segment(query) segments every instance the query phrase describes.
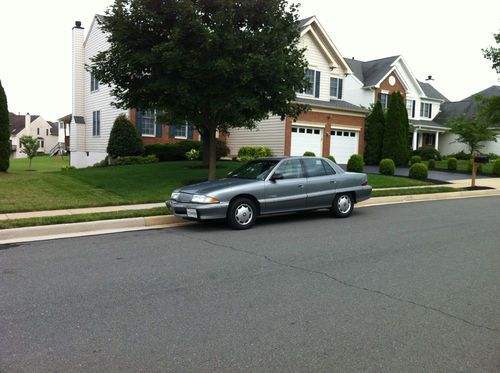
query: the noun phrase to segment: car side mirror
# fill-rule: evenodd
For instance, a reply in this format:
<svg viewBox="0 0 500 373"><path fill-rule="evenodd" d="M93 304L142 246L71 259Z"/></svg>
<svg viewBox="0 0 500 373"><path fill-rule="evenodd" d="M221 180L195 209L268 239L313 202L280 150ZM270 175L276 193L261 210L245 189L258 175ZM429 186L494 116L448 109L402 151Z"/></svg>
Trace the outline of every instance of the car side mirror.
<svg viewBox="0 0 500 373"><path fill-rule="evenodd" d="M276 172L272 175L271 180L272 181L280 180L284 179L283 173L282 175L280 172Z"/></svg>

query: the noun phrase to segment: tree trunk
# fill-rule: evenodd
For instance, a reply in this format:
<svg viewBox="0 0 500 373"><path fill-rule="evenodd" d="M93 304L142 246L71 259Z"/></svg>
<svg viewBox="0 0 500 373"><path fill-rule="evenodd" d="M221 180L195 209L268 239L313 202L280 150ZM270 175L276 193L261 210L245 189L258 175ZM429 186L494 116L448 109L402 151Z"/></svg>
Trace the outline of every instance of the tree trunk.
<svg viewBox="0 0 500 373"><path fill-rule="evenodd" d="M477 169L475 160L475 156L473 153L472 158L472 175L471 184L471 188L475 188L476 184L476 177Z"/></svg>
<svg viewBox="0 0 500 373"><path fill-rule="evenodd" d="M208 180L215 180L216 178L216 128L212 127L208 130L207 129L208 134L209 154L209 165Z"/></svg>
<svg viewBox="0 0 500 373"><path fill-rule="evenodd" d="M208 129L204 128L202 132L200 132L201 139L202 143L202 163L203 165L208 167L209 165L209 160L210 156L209 149L209 142L210 134Z"/></svg>

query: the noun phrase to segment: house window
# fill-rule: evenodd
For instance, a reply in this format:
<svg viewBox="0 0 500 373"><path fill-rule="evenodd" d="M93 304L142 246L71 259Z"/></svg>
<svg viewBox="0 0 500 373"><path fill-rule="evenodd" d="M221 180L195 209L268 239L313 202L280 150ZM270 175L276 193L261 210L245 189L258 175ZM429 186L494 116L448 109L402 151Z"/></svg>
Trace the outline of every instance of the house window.
<svg viewBox="0 0 500 373"><path fill-rule="evenodd" d="M147 110L143 112L141 134L147 136L155 136L156 126L156 111L154 110Z"/></svg>
<svg viewBox="0 0 500 373"><path fill-rule="evenodd" d="M93 73L91 73L90 78L90 82L91 92L96 91L99 89L99 82L96 78Z"/></svg>
<svg viewBox="0 0 500 373"><path fill-rule="evenodd" d="M306 77L309 82L309 86L305 89L304 94L316 97L319 97L320 83L320 72L315 70L310 69L306 69L305 72Z"/></svg>
<svg viewBox="0 0 500 373"><path fill-rule="evenodd" d="M184 125L179 125L175 127L175 138L182 139L187 139L188 135L188 125L186 124Z"/></svg>
<svg viewBox="0 0 500 373"><path fill-rule="evenodd" d="M410 117L414 117L414 100L408 99L406 102L406 106L409 118Z"/></svg>
<svg viewBox="0 0 500 373"><path fill-rule="evenodd" d="M62 131L64 128L64 123L62 122L60 124L59 122L59 127Z"/></svg>
<svg viewBox="0 0 500 373"><path fill-rule="evenodd" d="M49 130L47 128L46 130L46 136L50 135L49 134Z"/></svg>
<svg viewBox="0 0 500 373"><path fill-rule="evenodd" d="M420 116L423 117L427 118L431 118L432 114L432 104L428 103L421 103L420 110Z"/></svg>
<svg viewBox="0 0 500 373"><path fill-rule="evenodd" d="M40 139L38 139L38 142L39 148L44 148L44 140Z"/></svg>
<svg viewBox="0 0 500 373"><path fill-rule="evenodd" d="M40 128L37 128L37 135L40 135Z"/></svg>
<svg viewBox="0 0 500 373"><path fill-rule="evenodd" d="M92 123L93 123L92 131L92 135L95 136L100 136L100 111L93 111L93 119Z"/></svg>
<svg viewBox="0 0 500 373"><path fill-rule="evenodd" d="M388 108L389 100L389 94L387 93L380 93L379 96L379 101L380 101L383 108L386 109Z"/></svg>
<svg viewBox="0 0 500 373"><path fill-rule="evenodd" d="M333 98L341 99L342 98L342 94L343 80L339 78L330 77L330 97Z"/></svg>

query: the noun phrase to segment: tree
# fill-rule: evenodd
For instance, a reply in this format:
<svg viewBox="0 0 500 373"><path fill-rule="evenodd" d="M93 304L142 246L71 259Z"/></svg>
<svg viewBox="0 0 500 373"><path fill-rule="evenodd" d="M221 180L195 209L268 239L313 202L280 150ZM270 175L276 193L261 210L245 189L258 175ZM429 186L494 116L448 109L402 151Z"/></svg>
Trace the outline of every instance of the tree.
<svg viewBox="0 0 500 373"><path fill-rule="evenodd" d="M388 158L393 160L396 165L401 166L407 164L409 152L408 143L408 136L409 128L407 112L402 95L398 92L393 92L390 96L389 104L386 118L382 151L382 158Z"/></svg>
<svg viewBox="0 0 500 373"><path fill-rule="evenodd" d="M369 165L378 165L381 159L383 141L384 135L385 119L383 109L380 101L377 101L373 107L369 115L367 116L365 126L365 150L364 155L365 163Z"/></svg>
<svg viewBox="0 0 500 373"><path fill-rule="evenodd" d="M103 30L108 33L109 49L96 55L89 68L101 82L112 85L117 107L155 108L166 112L165 120L169 123L192 123L200 132L209 152L209 179L214 179L216 170L215 139L216 131L227 131L234 127L253 128L270 114L296 117L308 107L295 103L296 93L305 89L309 85L304 73L306 66L303 49L299 49L298 6L283 0L238 1L232 0L180 0L174 1L152 0L115 0L102 23Z"/></svg>
<svg viewBox="0 0 500 373"><path fill-rule="evenodd" d="M144 148L142 140L137 130L123 113L116 118L111 131L108 143L107 150L108 154L113 158L128 156L133 156L140 155L144 152Z"/></svg>
<svg viewBox="0 0 500 373"><path fill-rule="evenodd" d="M31 136L22 136L20 139L20 143L22 146L21 152L26 154L29 160L29 170L31 170L31 166L32 160L37 154L39 148L39 144L37 140Z"/></svg>
<svg viewBox="0 0 500 373"><path fill-rule="evenodd" d="M494 38L497 44L497 47L490 46L490 47L483 49L482 48L483 56L487 59L489 59L492 63L492 68L495 69L498 74L500 74L500 32L496 34L494 34Z"/></svg>
<svg viewBox="0 0 500 373"><path fill-rule="evenodd" d="M11 150L10 135L9 118L7 100L5 92L0 81L0 172L6 172L9 167L9 159Z"/></svg>
<svg viewBox="0 0 500 373"><path fill-rule="evenodd" d="M461 117L449 120L447 123L450 129L450 132L457 136L456 141L457 142L463 143L469 147L471 153L478 152L485 145L481 142L492 141L496 141L496 134L495 130L491 128L491 124L481 117L477 116L470 118L463 114Z"/></svg>

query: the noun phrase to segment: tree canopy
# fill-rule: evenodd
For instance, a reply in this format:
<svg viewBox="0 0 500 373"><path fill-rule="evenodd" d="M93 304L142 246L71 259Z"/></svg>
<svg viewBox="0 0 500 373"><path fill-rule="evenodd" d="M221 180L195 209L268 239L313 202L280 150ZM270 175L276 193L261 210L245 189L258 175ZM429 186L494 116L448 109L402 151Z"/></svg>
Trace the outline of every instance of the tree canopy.
<svg viewBox="0 0 500 373"><path fill-rule="evenodd" d="M34 137L25 135L25 136L20 137L19 141L22 146L21 152L26 154L29 160L29 169L31 169L32 159L37 155L39 148L40 145L38 141Z"/></svg>
<svg viewBox="0 0 500 373"><path fill-rule="evenodd" d="M456 119L449 120L447 124L449 125L451 133L455 134L457 137L456 141L467 145L472 153L481 149L485 145L481 142L490 141L496 141L496 132L491 127L490 123L479 116L477 116L470 118L465 115L463 115Z"/></svg>
<svg viewBox="0 0 500 373"><path fill-rule="evenodd" d="M382 150L382 158L388 158L393 160L395 164L399 166L408 164L409 146L408 141L409 127L408 116L403 97L400 92L392 92L390 98L386 118L384 136Z"/></svg>
<svg viewBox="0 0 500 373"><path fill-rule="evenodd" d="M141 155L144 150L142 140L138 132L123 113L116 118L112 128L108 142L107 151L112 158L127 156L134 156Z"/></svg>
<svg viewBox="0 0 500 373"><path fill-rule="evenodd" d="M9 117L7 101L6 95L0 80L0 171L5 172L9 169L9 160L11 149L10 138Z"/></svg>
<svg viewBox="0 0 500 373"><path fill-rule="evenodd" d="M365 148L364 159L366 164L371 165L378 165L381 159L385 122L384 112L380 101L377 101L366 119L365 130Z"/></svg>
<svg viewBox="0 0 500 373"><path fill-rule="evenodd" d="M490 60L492 64L492 68L499 74L500 74L500 32L496 34L494 34L494 38L496 42L497 46L496 47L492 46L489 47L482 50L483 54L485 58Z"/></svg>
<svg viewBox="0 0 500 373"><path fill-rule="evenodd" d="M239 127L252 128L271 113L282 116L288 115L296 117L308 107L294 103L295 95L308 85L304 72L307 64L298 43L300 35L298 27L298 7L283 0L236 1L232 0L183 0L173 1L151 0L115 0L101 24L102 29L108 33L109 49L101 52L92 59L91 70L100 81L113 87L112 91L118 107L155 108L166 112L165 120L172 124L188 122L196 126L210 143L210 161L209 178L215 178L215 131Z"/></svg>

